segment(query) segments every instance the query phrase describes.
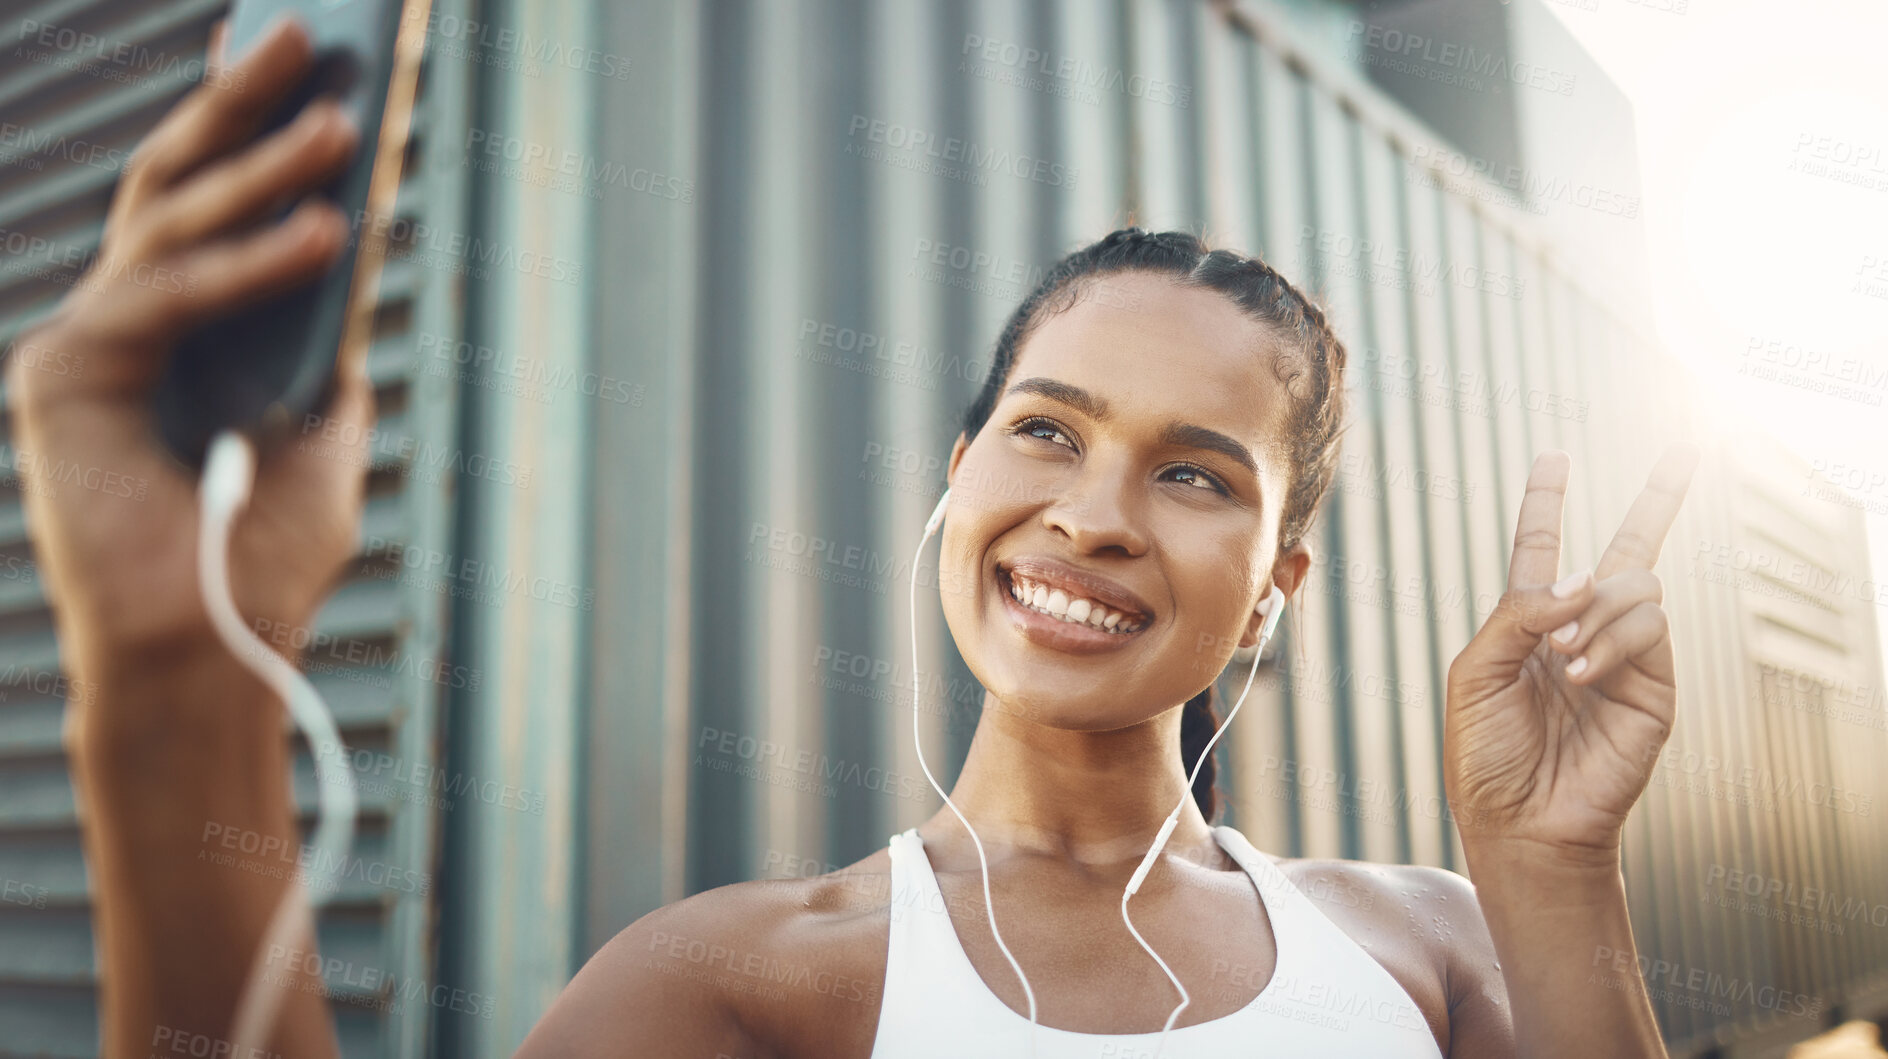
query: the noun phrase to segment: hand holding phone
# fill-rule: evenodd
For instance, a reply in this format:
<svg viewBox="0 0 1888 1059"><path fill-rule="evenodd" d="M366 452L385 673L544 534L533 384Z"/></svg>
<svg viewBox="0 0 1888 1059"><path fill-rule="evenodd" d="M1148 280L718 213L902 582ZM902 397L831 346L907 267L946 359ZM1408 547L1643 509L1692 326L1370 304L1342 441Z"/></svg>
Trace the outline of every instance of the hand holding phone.
<svg viewBox="0 0 1888 1059"><path fill-rule="evenodd" d="M398 186L426 24L427 0L236 0L225 24L225 46L243 53L279 18L292 15L310 32L313 65L293 91L270 111L262 128L266 134L288 126L318 100L343 112L359 133L358 147L347 167L315 190L339 209L350 229L337 257L315 281L202 323L183 337L153 395L158 428L168 447L184 462L199 466L210 439L225 427L245 430L267 447L298 430L307 416L328 404L338 362L365 359L385 238ZM275 207L278 218L292 205L284 201Z"/></svg>
<svg viewBox="0 0 1888 1059"><path fill-rule="evenodd" d="M202 525L197 474L179 461L159 430L154 393L171 372L179 337L328 275L348 243L350 217L317 192L336 184L354 158L361 135L333 103L311 103L280 128L270 122L317 67L307 24L282 19L225 73L208 75L138 144L113 194L98 255L51 315L16 338L4 368L20 489L40 579L57 623L60 665L69 681L64 740L85 819L86 854L100 914L94 928L102 973L100 1054L143 1054L158 1027L190 1026L210 1039L228 1039L234 982L254 981L257 953L295 887L202 862L179 818L213 819L292 843L298 838L281 713L219 632L235 617L293 663L317 610L358 545L375 396L361 360L328 354L334 436L263 448L248 499L232 522L222 563L234 599L200 590ZM332 1018L315 978L297 968L295 988L256 994L275 1001L267 1050L336 1055ZM205 598L217 598L222 625L214 624Z"/></svg>
<svg viewBox="0 0 1888 1059"><path fill-rule="evenodd" d="M333 104L312 104L283 129L257 135L315 65L306 24L286 20L221 76L206 76L137 145L113 195L97 257L50 316L16 338L5 370L22 496L44 586L58 620L63 662L75 679L100 679L108 668L134 670L141 661L166 665L199 645L215 644L195 584L196 475L169 451L156 428L152 397L179 338L201 325L309 284L337 261L348 235L341 209L314 194L346 171L359 137ZM339 372L328 415L343 427L319 446L287 445L264 451L253 498L234 536L235 588L243 613L255 622L309 621L355 546L368 461L364 439L374 419L372 390L359 363ZM283 221L271 219L283 201L298 204ZM158 723L159 719L125 717L124 724Z"/></svg>

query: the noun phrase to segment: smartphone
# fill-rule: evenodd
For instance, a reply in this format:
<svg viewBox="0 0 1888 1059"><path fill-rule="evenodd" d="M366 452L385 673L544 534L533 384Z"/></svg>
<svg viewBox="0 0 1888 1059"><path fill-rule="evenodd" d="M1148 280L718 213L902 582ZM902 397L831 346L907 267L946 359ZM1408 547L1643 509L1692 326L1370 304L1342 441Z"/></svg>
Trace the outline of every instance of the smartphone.
<svg viewBox="0 0 1888 1059"><path fill-rule="evenodd" d="M211 438L228 427L248 431L263 448L299 429L306 417L327 407L339 369L364 363L371 335L379 276L401 174L431 0L234 0L226 20L225 56L232 60L245 53L281 13L292 13L309 30L316 58L311 74L257 136L286 126L313 98L334 97L362 131L349 169L321 193L345 212L352 232L340 256L319 279L184 335L153 397L158 432L177 458L199 468Z"/></svg>

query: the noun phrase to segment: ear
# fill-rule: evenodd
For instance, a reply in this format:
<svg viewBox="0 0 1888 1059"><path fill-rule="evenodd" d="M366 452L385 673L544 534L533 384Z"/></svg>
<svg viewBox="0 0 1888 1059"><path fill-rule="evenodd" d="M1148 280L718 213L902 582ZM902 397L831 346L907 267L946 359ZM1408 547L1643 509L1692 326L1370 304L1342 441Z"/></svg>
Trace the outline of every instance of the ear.
<svg viewBox="0 0 1888 1059"><path fill-rule="evenodd" d="M947 468L947 489L955 479L956 470L968 446L968 440L962 431L954 442Z"/></svg>
<svg viewBox="0 0 1888 1059"><path fill-rule="evenodd" d="M1272 569L1272 580L1282 594L1285 601L1289 601L1303 583L1312 560L1312 549L1302 540L1278 556ZM1255 606L1241 637L1239 646L1244 648L1256 645L1267 615ZM1261 590L1260 604L1270 595L1270 585Z"/></svg>

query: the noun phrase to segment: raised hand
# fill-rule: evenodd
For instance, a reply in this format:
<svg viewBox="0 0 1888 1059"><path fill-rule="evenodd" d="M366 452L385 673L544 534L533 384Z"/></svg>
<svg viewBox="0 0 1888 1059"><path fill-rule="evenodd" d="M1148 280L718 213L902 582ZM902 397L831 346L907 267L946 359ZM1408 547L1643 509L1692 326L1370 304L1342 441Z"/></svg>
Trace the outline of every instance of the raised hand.
<svg viewBox="0 0 1888 1059"><path fill-rule="evenodd" d="M312 104L289 126L256 140L263 123L313 67L313 47L303 26L284 20L233 67L223 67L213 44L211 70L136 147L114 193L97 258L50 317L14 342L5 375L29 528L59 624L62 660L78 680L104 680L118 671L143 675L215 643L196 587L196 476L173 460L156 435L147 402L178 338L195 325L314 279L336 258L348 234L342 211L311 194L341 173L359 138L333 103ZM231 582L245 617L295 626L309 621L355 544L365 476L365 437L373 416L373 394L366 377L339 379L330 435L262 454L252 499L233 529ZM280 224L271 219L278 205L301 200L300 207Z"/></svg>
<svg viewBox="0 0 1888 1059"><path fill-rule="evenodd" d="M1571 459L1558 449L1537 456L1521 503L1506 590L1489 618L1448 670L1444 755L1447 792L1466 845L1513 841L1574 863L1616 864L1623 820L1643 791L1674 722L1676 694L1672 648L1660 579L1652 571L1698 462L1697 446L1682 442L1667 448L1594 570L1559 579L1561 527Z"/></svg>

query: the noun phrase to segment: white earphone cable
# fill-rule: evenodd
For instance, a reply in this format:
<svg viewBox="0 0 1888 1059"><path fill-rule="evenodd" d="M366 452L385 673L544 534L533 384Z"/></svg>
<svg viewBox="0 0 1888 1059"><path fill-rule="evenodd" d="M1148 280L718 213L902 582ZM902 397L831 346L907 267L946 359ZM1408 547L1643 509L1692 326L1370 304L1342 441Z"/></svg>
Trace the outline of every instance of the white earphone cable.
<svg viewBox="0 0 1888 1059"><path fill-rule="evenodd" d="M917 568L924 546L942 523L949 493L947 489L929 518L913 562L910 597L913 670L913 715L914 747L924 774L971 835L980 859L984 894L992 932L998 945L1021 981L1028 1001L1031 1025L1030 1052L1032 1059L1036 1055L1037 1006L1033 991L1015 958L1003 940L997 926L990 886L987 858L977 833L931 773L923 757L920 738L921 724L918 707L920 693L917 666L916 595Z"/></svg>
<svg viewBox="0 0 1888 1059"><path fill-rule="evenodd" d="M1164 823L1153 845L1145 856L1122 896L1121 911L1124 922L1137 941L1160 966L1181 996L1180 1002L1168 1016L1156 1045L1153 1059L1160 1059L1166 1038L1178 1016L1190 1003L1190 995L1179 979L1132 924L1128 911L1128 899L1137 892L1179 820L1204 761L1241 707L1256 674L1264 647L1275 625L1274 613L1280 608L1280 591L1274 586L1266 602L1266 617L1242 693L1203 750L1189 776L1180 801Z"/></svg>
<svg viewBox="0 0 1888 1059"><path fill-rule="evenodd" d="M340 756L320 753L319 748L340 746L339 731L321 699L305 676L246 627L232 597L228 575L228 550L232 523L250 498L256 459L252 444L239 433L224 430L211 442L200 488L199 583L203 600L219 637L236 658L279 696L314 754L319 805L311 868L290 880L255 955L238 1004L231 1036L233 1055L260 1053L278 1011L282 988L261 989L269 951L287 947L299 932L313 940L312 910L333 896L336 886L326 880L317 893L309 876L340 868L350 846L357 802Z"/></svg>
<svg viewBox="0 0 1888 1059"><path fill-rule="evenodd" d="M1181 1011L1190 1003L1190 996L1178 978L1133 926L1127 910L1128 898L1137 892L1178 822L1205 759L1237 713L1250 689L1265 647L1275 629L1283 608L1283 594L1274 584L1263 606L1265 616L1244 690L1197 759L1178 805L1165 821L1156 838L1134 874L1122 897L1122 916L1130 932L1167 975L1181 995L1181 1003L1168 1015L1153 1057L1159 1059L1166 1037ZM913 715L914 743L921 768L930 782L970 834L979 854L985 900L993 936L1022 983L1029 1005L1031 1027L1030 1056L1035 1057L1038 1024L1036 999L1025 974L997 930L986 855L977 833L932 774L922 755L918 701L920 692L917 667L916 596L917 568L925 545L942 524L950 494L947 488L930 515L913 561L910 600L913 670Z"/></svg>

